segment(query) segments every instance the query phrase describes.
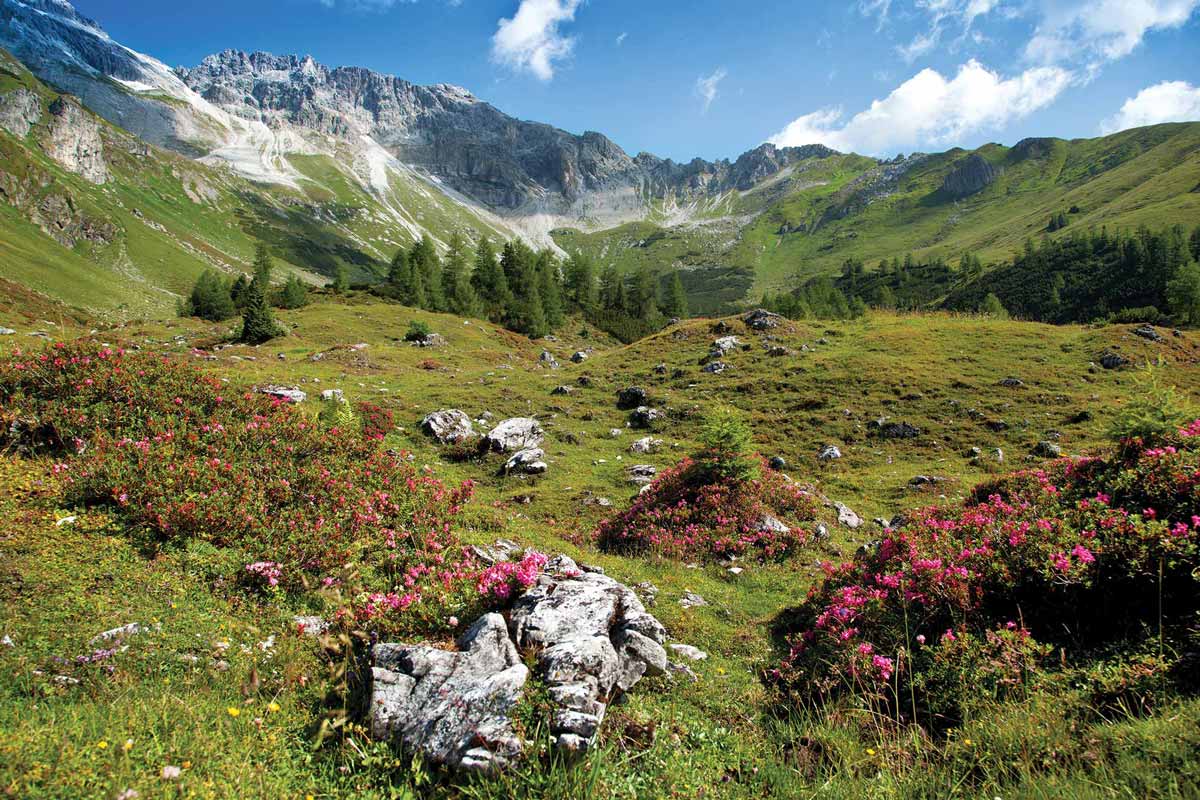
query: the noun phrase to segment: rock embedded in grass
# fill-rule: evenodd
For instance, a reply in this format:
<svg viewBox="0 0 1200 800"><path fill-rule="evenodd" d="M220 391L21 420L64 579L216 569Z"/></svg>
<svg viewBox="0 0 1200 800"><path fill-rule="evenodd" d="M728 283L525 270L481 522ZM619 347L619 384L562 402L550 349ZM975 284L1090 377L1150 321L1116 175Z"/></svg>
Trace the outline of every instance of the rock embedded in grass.
<svg viewBox="0 0 1200 800"><path fill-rule="evenodd" d="M500 453L513 452L539 447L544 440L544 432L540 424L533 418L512 418L503 421L496 426L483 438L482 448Z"/></svg>
<svg viewBox="0 0 1200 800"><path fill-rule="evenodd" d="M639 439L632 443L629 449L632 452L638 454L648 454L658 451L663 445L663 440L647 436Z"/></svg>
<svg viewBox="0 0 1200 800"><path fill-rule="evenodd" d="M505 474L515 473L536 475L543 474L548 471L548 466L544 460L545 454L541 448L530 448L515 453L504 465Z"/></svg>
<svg viewBox="0 0 1200 800"><path fill-rule="evenodd" d="M665 415L661 410L645 406L640 406L630 413L630 424L635 428L648 429L653 427L657 423L664 419Z"/></svg>
<svg viewBox="0 0 1200 800"><path fill-rule="evenodd" d="M648 404L649 398L647 393L643 387L631 386L620 390L617 395L617 408L623 410L633 410Z"/></svg>
<svg viewBox="0 0 1200 800"><path fill-rule="evenodd" d="M821 449L817 456L819 461L830 461L840 459L842 458L842 454L839 448L835 445L827 445Z"/></svg>
<svg viewBox="0 0 1200 800"><path fill-rule="evenodd" d="M475 434L471 419L466 413L458 409L445 409L430 413L422 420L421 428L424 433L442 444L458 444L473 438Z"/></svg>

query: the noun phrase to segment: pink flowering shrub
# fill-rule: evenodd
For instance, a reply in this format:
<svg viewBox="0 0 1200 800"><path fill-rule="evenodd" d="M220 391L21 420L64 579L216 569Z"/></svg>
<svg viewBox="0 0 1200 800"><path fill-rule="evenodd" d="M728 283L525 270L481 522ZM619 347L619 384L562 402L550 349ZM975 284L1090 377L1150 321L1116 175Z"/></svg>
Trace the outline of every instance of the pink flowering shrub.
<svg viewBox="0 0 1200 800"><path fill-rule="evenodd" d="M1200 439L1188 427L1161 448L1122 447L1112 459L1063 459L1042 468L1018 472L979 486L962 507L928 508L913 513L902 529L886 531L877 549L849 563L825 566L825 578L782 623L790 650L774 674L783 687L807 697L827 698L847 692L874 697L906 714L915 703L922 721L953 720L975 699L1007 697L1043 666L1050 644L1087 655L1119 642L1137 641L1156 628L1160 596L1167 626L1183 627L1200 606L1197 538L1200 531Z"/></svg>
<svg viewBox="0 0 1200 800"><path fill-rule="evenodd" d="M786 557L804 543L805 535L798 525L816 517L817 504L813 497L781 474L768 469L757 469L757 476L743 480L711 480L712 472L706 461L688 458L660 474L626 511L601 522L596 537L603 548L623 552L648 552L673 558L720 558L751 553L770 559ZM768 523L771 518L783 522L787 530Z"/></svg>
<svg viewBox="0 0 1200 800"><path fill-rule="evenodd" d="M484 571L479 579L477 587L479 594L487 600L507 601L517 591L531 587L536 581L539 574L548 561L547 556L539 552L534 551L526 554L520 562L503 561L495 564Z"/></svg>
<svg viewBox="0 0 1200 800"><path fill-rule="evenodd" d="M387 415L368 414L374 434L348 437L308 419L300 408L259 395L235 391L191 367L152 356L80 344L0 358L0 436L55 455L67 504L110 504L131 526L170 546L197 539L237 552L247 566L242 577L261 586L289 590L317 584L353 564L357 567L356 592L347 596L345 612L360 623L399 629L415 614L441 620L473 598L480 570L455 533L453 524L474 490L469 482L453 488L419 472L400 455L388 452L381 441Z"/></svg>

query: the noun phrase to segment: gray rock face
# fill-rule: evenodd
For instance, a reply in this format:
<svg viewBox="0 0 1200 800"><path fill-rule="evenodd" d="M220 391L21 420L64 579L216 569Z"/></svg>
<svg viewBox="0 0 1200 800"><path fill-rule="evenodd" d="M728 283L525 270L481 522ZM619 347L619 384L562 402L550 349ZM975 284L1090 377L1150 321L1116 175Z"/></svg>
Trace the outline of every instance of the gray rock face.
<svg viewBox="0 0 1200 800"><path fill-rule="evenodd" d="M372 737L382 740L398 739L410 750L419 752L432 763L466 771L493 773L523 753L523 743L513 727L511 712L522 696L529 673L509 636L503 616L489 613L473 624L458 642L458 653L420 645L377 644L373 650L372 686L370 697L370 729Z"/></svg>
<svg viewBox="0 0 1200 800"><path fill-rule="evenodd" d="M833 502L833 506L837 512L839 523L854 530L862 526L862 519L852 510L847 506L839 502Z"/></svg>
<svg viewBox="0 0 1200 800"><path fill-rule="evenodd" d="M536 448L540 446L544 440L544 432L540 424L532 418L512 418L501 422L486 435L483 440L483 446L494 452L513 452Z"/></svg>
<svg viewBox="0 0 1200 800"><path fill-rule="evenodd" d="M973 153L956 164L952 170L946 175L942 185L942 190L953 198L961 198L969 196L979 192L995 181L1000 174L989 162L977 154Z"/></svg>
<svg viewBox="0 0 1200 800"><path fill-rule="evenodd" d="M303 403L307 398L307 393L295 387L290 387L275 385L268 385L256 389L260 393L270 397L295 403Z"/></svg>
<svg viewBox="0 0 1200 800"><path fill-rule="evenodd" d="M0 97L0 127L19 139L24 138L36 123L40 120L42 111L40 100L36 94L24 88L19 88Z"/></svg>
<svg viewBox="0 0 1200 800"><path fill-rule="evenodd" d="M1119 369L1128 366L1131 362L1123 356L1113 352L1105 352L1100 358L1100 363L1103 368L1110 370Z"/></svg>
<svg viewBox="0 0 1200 800"><path fill-rule="evenodd" d="M617 405L618 409L627 410L635 409L648 403L648 395L644 388L638 387L627 387L618 391L617 400Z"/></svg>
<svg viewBox="0 0 1200 800"><path fill-rule="evenodd" d="M103 153L103 144L98 123L74 99L63 96L52 103L49 110L51 115L48 139L45 146L47 154L68 170L95 184L104 184L108 178L108 170Z"/></svg>
<svg viewBox="0 0 1200 800"><path fill-rule="evenodd" d="M1046 458L1058 458L1062 456L1062 447L1057 444L1050 441L1040 441L1032 451L1035 456Z"/></svg>
<svg viewBox="0 0 1200 800"><path fill-rule="evenodd" d="M652 465L636 465L628 468L627 472L630 482L641 485L645 485L652 482L657 473L657 468Z"/></svg>
<svg viewBox="0 0 1200 800"><path fill-rule="evenodd" d="M551 697L561 708L552 721L552 731L560 748L570 751L586 749L599 726L607 705L617 693L627 691L645 674L660 675L666 670L665 629L645 608L633 590L604 575L581 570L571 559L561 556L552 561L538 583L516 602L510 616L510 628L519 648L539 652L537 667L547 684Z"/></svg>
<svg viewBox="0 0 1200 800"><path fill-rule="evenodd" d="M629 449L632 452L638 454L648 454L658 451L663 445L663 440L647 436L639 439L633 442Z"/></svg>
<svg viewBox="0 0 1200 800"><path fill-rule="evenodd" d="M513 473L530 474L543 474L548 470L548 466L544 460L545 454L541 448L532 448L518 451L507 461L504 467L504 472L509 474Z"/></svg>
<svg viewBox="0 0 1200 800"><path fill-rule="evenodd" d="M752 329L761 331L778 327L783 321L783 317L778 314L761 309L756 309L747 313L743 318L743 322Z"/></svg>
<svg viewBox="0 0 1200 800"><path fill-rule="evenodd" d="M648 429L653 427L665 419L665 415L661 410L644 406L640 406L630 414L630 423L634 428Z"/></svg>
<svg viewBox="0 0 1200 800"><path fill-rule="evenodd" d="M709 353L710 359L720 359L729 353L739 349L742 345L741 341L735 336L731 335L717 338L713 343Z"/></svg>
<svg viewBox="0 0 1200 800"><path fill-rule="evenodd" d="M1161 342L1163 337L1152 325L1145 324L1135 328L1132 332L1136 335L1154 342Z"/></svg>
<svg viewBox="0 0 1200 800"><path fill-rule="evenodd" d="M823 461L830 461L842 458L842 454L839 448L834 445L825 445L818 454L818 460Z"/></svg>
<svg viewBox="0 0 1200 800"><path fill-rule="evenodd" d="M459 409L446 409L433 412L422 419L421 428L424 433L442 444L453 443L460 443L475 436L472 421L469 415Z"/></svg>

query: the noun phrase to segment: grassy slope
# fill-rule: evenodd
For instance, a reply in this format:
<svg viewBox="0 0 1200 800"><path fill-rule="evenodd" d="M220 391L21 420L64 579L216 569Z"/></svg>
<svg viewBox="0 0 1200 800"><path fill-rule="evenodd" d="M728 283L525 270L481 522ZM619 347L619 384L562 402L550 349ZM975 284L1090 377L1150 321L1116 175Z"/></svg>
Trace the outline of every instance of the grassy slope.
<svg viewBox="0 0 1200 800"><path fill-rule="evenodd" d="M874 316L856 323L798 324L770 335L795 350L807 343L814 351L772 359L763 354L765 336L735 329L753 348L726 358L735 369L721 376L702 375L698 363L712 338L707 321L691 322L625 348L569 331L548 346L565 366L549 371L536 360L542 346L487 325L351 297L284 314L294 333L265 346L223 349L205 367L237 384L284 380L314 392L333 387L392 408L403 428L394 439L442 479L480 481L463 536L482 543L502 536L598 564L623 581L652 580L661 590L655 611L675 637L710 651L697 685L645 682L608 718L605 749L576 772L532 765L506 783L470 787L462 797L579 797L944 796L969 778L988 796L1143 796L1185 772L1178 759L1194 758L1200 705L1192 703L1147 720L1085 721L1068 702L1037 710L1039 726L1028 725L1027 711L969 723L961 733L970 741L937 751L873 752L869 732L772 718L756 672L775 657L767 627L780 609L797 602L814 576L814 559L844 556L876 532L837 530L831 543L782 565L753 565L736 579L716 565L691 570L677 563L603 555L586 543L600 511L581 502L591 492L622 504L633 490L622 477L628 463L671 464L691 448L696 425L689 412L725 402L749 411L762 452L786 456L792 473L870 518L936 499L905 487L914 473L945 477L939 490L952 499L999 466L962 457L966 446L1002 447L1011 468L1053 427L1070 453L1101 445L1103 424L1129 392L1131 374L1089 370L1088 362L1109 346L1139 360L1164 355L1173 381L1193 394L1200 388L1200 345L1191 334L1155 346L1124 328L1057 327L940 316ZM76 523L59 528L38 489L46 465L0 461L3 585L0 631L12 636L18 647L0 649L0 670L13 677L0 697L0 785L21 796L112 796L129 785L149 798L167 792L157 774L163 764L191 763L181 786L199 796L387 796L422 779L382 752L309 757L305 741L320 704L299 678L317 676L312 646L287 635L287 613L274 604L256 605L222 586L220 553L167 551L150 558L98 512L79 509ZM547 425L549 474L539 479L499 478L498 461L446 463L416 428L425 412L448 405L496 415L536 414ZM164 625L119 658L117 676L62 688L31 672L53 656L84 652L93 633L136 620ZM608 436L626 417L614 407L614 392L629 383L643 384L672 415L661 454L634 457L626 451L635 434ZM190 321L125 325L101 335L186 358L190 348L219 341L220 328ZM864 437L866 422L883 413L923 428L917 441L882 443ZM450 340L445 350L419 350L400 341L412 319L424 319ZM1002 762L1029 775L1005 786L988 785L984 763ZM660 726L649 749L622 740L630 721ZM845 459L820 468L814 452L827 441L841 444ZM594 385L566 397L551 397L550 389L587 374ZM1009 430L995 434L966 413L970 407L1009 423ZM804 758L804 737L819 736L830 750L814 764ZM228 670L212 669L214 641L231 640ZM700 592L711 605L686 611L676 601L687 590ZM589 343L599 348L584 365L571 365L566 356ZM241 690L255 664L263 686L244 701ZM280 636L272 657L253 647L273 633ZM1024 379L1022 389L996 387L1007 374ZM1066 423L1080 409L1095 415L1085 424ZM114 752L127 737L135 741L129 755ZM1158 796L1188 796L1187 783ZM654 375L658 362L683 375Z"/></svg>
<svg viewBox="0 0 1200 800"><path fill-rule="evenodd" d="M955 150L933 156L906 173L886 199L877 200L841 218L826 216L846 202L842 190L873 163L853 156L825 160L789 178L793 187L782 197L755 198L756 191L742 198L738 213L763 212L743 228L736 224L715 235L720 226L704 225L663 229L646 223L590 234L564 230L555 235L562 247L586 251L602 265L612 263L626 269L645 265L659 267L739 266L756 269L755 291L793 285L796 278L835 272L846 258L862 259L872 266L879 260L912 252L920 258L944 257L951 260L972 251L986 261L1003 259L1020 249L1025 238L1042 235L1049 216L1077 204L1082 212L1072 217L1073 227L1158 227L1178 223L1194 225L1200 217L1200 123L1175 123L1131 130L1098 139L1046 141L1047 151L1023 156L1011 148L988 144L976 151L1003 171L999 179L979 194L956 202L938 192L945 175L967 151ZM805 231L779 235L782 224Z"/></svg>
<svg viewBox="0 0 1200 800"><path fill-rule="evenodd" d="M339 266L347 267L353 280L367 280L382 273L398 247L413 243L418 225L444 242L455 229L472 236L484 233L500 240L510 234L438 193L414 175L390 172L391 192L381 199L326 156L296 157L293 162L309 179L302 193L282 187L257 185L166 151L147 146L117 128L100 121L111 180L97 187L66 171L45 155L39 143L48 117L45 112L39 125L21 141L0 130L0 170L37 186L30 209L52 194L67 196L83 215L115 225L118 234L112 243L64 248L31 222L29 212L0 203L0 276L53 300L116 319L155 317L170 311L204 268L214 266L227 272L248 270L257 242L267 242L282 266L317 284L334 275ZM44 112L56 96L18 63L0 51L0 94L24 87L40 94ZM398 214L411 223L411 229L396 222Z"/></svg>

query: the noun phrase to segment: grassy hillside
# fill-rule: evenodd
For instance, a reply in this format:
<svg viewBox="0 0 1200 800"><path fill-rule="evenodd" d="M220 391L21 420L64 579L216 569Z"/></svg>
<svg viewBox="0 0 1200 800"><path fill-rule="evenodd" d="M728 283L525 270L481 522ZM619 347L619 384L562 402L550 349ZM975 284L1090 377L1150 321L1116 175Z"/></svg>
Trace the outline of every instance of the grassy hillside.
<svg viewBox="0 0 1200 800"><path fill-rule="evenodd" d="M1029 140L1012 148L991 144L974 151L1000 171L995 181L976 194L958 200L942 192L943 179L970 153L958 149L920 159L897 179L888 178L889 167L853 155L814 160L774 184L742 195L726 217L667 227L647 223L588 234L567 230L555 232L556 241L566 249L586 252L601 265L675 267L699 270L712 267L752 269L755 277L753 297L765 289L793 288L804 278L836 272L847 258L872 264L911 252L920 260L956 259L971 252L986 262L1004 259L1019 251L1025 238L1043 236L1049 216L1077 206L1073 228L1195 225L1200 216L1200 123L1173 123L1126 131L1097 139L1067 141L1056 139Z"/></svg>
<svg viewBox="0 0 1200 800"><path fill-rule="evenodd" d="M260 347L222 347L226 328L188 320L128 323L103 330L93 338L192 363L236 390L273 381L298 386L314 395L329 387L393 411L397 426L385 444L412 453L416 468L451 484L470 478L478 489L458 526L465 541L487 543L504 536L551 553L565 552L629 584L650 580L660 589L654 611L675 639L703 647L710 657L694 665L699 682L647 680L607 716L601 747L576 768L537 759L498 781L454 783L349 731L342 743L314 750L310 744L332 689L318 645L295 634L289 616L313 608L306 594L248 594L236 584L242 556L235 548L157 541L126 527L112 507L64 507L55 459L0 456L1 632L15 643L0 649L0 669L14 677L0 694L0 786L22 798L114 796L131 787L145 797L171 795L271 797L706 797L819 796L1192 797L1200 703L1168 694L1154 713L1094 715L1084 694L1045 686L1021 704L994 706L937 741L898 737L852 715L840 721L784 713L760 675L781 657L773 631L782 610L797 604L818 575L817 559L841 560L881 534L870 522L856 531L831 524L832 538L780 563L744 561L740 576L716 562L700 565L599 551L590 532L610 510L593 502L600 496L623 508L635 491L624 471L634 463L667 468L695 448L701 413L721 404L742 409L763 455L785 457L789 474L868 519L930 504L959 502L979 480L1041 461L1031 450L1049 438L1076 455L1108 447L1104 429L1132 395L1134 370L1103 371L1091 363L1110 348L1137 362L1162 358L1166 377L1188 395L1200 390L1200 340L1188 333L1156 344L1132 335L1130 327L1049 326L964 317L871 315L856 322L796 323L758 334L733 317L724 324L748 346L723 358L732 368L718 376L702 373L700 364L716 334L711 320L691 321L629 346L618 346L593 331L570 325L557 341L536 344L490 325L383 303L353 294L280 315L292 333ZM478 416L536 415L546 427L548 474L537 478L502 477L498 456L478 460L432 444L417 428L425 413L448 406ZM627 385L641 385L667 414L659 453L636 456L614 393ZM80 684L53 680L96 633L134 621L160 625L100 667L71 668ZM444 348L421 349L402 342L411 321L422 320L448 339ZM917 427L915 439L879 440L867 426L882 415ZM677 602L686 590L703 595L709 605L687 610ZM839 445L843 459L819 463L815 453L826 444ZM32 323L17 323L18 334L0 347L25 346ZM538 359L544 343L563 366L552 370ZM595 348L582 365L569 362L572 351ZM163 766L181 766L179 778L161 778ZM914 488L916 474L938 479Z"/></svg>
<svg viewBox="0 0 1200 800"><path fill-rule="evenodd" d="M225 272L247 271L257 243L267 243L286 271L295 271L310 283L323 283L345 265L354 281L372 281L382 274L398 247L410 245L425 231L446 240L452 231L504 239L511 235L498 223L488 222L429 186L417 175L387 170L389 187L385 192L370 191L356 172L327 156L296 157L292 163L307 177L300 190L253 184L229 173L147 145L98 118L110 179L99 187L69 172L46 155L43 144L48 123L47 110L57 96L8 55L0 51L0 95L25 88L38 94L42 107L42 120L21 140L0 129L0 175L9 187L0 193L0 276L48 298L102 316L119 319L154 317L170 311L204 268L214 267ZM111 235L80 241L51 238L42 208L48 200L68 205L76 222L112 226Z"/></svg>

